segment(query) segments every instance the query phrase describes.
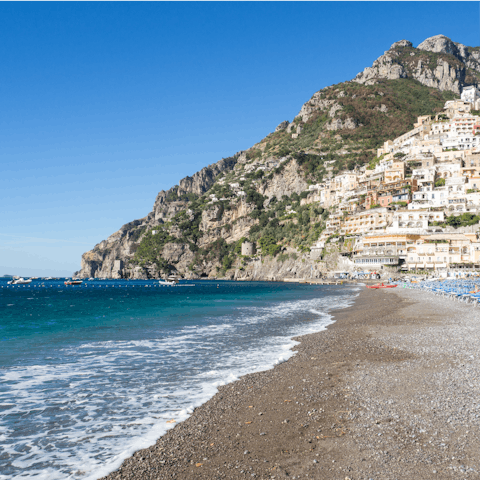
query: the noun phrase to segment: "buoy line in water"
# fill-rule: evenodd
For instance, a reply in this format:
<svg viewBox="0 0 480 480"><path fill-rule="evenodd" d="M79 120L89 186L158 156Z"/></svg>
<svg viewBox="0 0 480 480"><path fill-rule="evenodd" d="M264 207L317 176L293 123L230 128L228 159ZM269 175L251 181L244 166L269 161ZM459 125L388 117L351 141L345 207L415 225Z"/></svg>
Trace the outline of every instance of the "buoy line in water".
<svg viewBox="0 0 480 480"><path fill-rule="evenodd" d="M83 285L84 288L131 288L140 287L149 288L156 287L154 288L167 287L195 287L195 284L178 284L176 285L117 285L97 285L99 286L91 285ZM0 286L0 288L36 288L65 288L68 286L58 285L7 285L5 286ZM82 288L82 286L77 286L77 290ZM216 286L219 288L219 285Z"/></svg>

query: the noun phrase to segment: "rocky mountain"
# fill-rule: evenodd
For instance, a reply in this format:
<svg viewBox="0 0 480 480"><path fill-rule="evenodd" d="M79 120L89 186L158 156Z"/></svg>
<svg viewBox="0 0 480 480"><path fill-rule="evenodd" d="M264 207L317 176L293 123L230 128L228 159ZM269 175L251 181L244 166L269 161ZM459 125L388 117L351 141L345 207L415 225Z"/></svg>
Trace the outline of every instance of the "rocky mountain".
<svg viewBox="0 0 480 480"><path fill-rule="evenodd" d="M346 169L352 170L372 161L376 156L376 150L385 140L397 137L412 128L417 116L430 114L441 109L445 101L456 97L464 85L475 83L480 71L479 62L480 50L455 43L443 36L436 36L424 41L416 48L406 41L397 42L368 68L352 80L325 88L315 93L302 107L292 122L284 121L270 134L247 150L221 160L182 180L169 190L158 193L151 212L144 218L130 222L82 256L81 269L76 275L86 277L157 278L176 271L188 278L213 277L244 279L281 279L285 277L319 277L330 269L340 268L343 257L337 255L352 248L347 242L335 243L319 255L310 253L310 248L320 236L330 213L321 207L308 187L329 178ZM241 246L246 240L257 249L242 256Z"/></svg>
<svg viewBox="0 0 480 480"><path fill-rule="evenodd" d="M427 39L414 48L410 41L404 40L395 43L369 67L355 77L354 81L366 84L371 84L381 79L400 79L409 78L417 80L424 85L444 91L451 91L460 94L464 86L478 84L480 80L480 47L468 47L462 44L454 42L444 35L438 35Z"/></svg>

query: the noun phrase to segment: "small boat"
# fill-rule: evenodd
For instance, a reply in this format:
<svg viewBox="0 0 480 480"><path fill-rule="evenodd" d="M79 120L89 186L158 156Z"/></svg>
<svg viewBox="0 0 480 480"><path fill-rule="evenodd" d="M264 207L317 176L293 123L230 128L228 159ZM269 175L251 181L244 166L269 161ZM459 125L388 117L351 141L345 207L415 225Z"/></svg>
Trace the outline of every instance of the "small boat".
<svg viewBox="0 0 480 480"><path fill-rule="evenodd" d="M396 284L390 285L385 285L382 283L383 284L371 285L367 285L367 288L372 289L389 288L394 288L398 286Z"/></svg>
<svg viewBox="0 0 480 480"><path fill-rule="evenodd" d="M83 282L80 280L72 280L70 281L65 281L64 284L67 285L81 285Z"/></svg>
<svg viewBox="0 0 480 480"><path fill-rule="evenodd" d="M19 278L12 280L6 283L14 285L24 284L28 284L32 282L32 280L30 279Z"/></svg>
<svg viewBox="0 0 480 480"><path fill-rule="evenodd" d="M170 286L178 285L179 280L183 279L182 278L180 275L174 274L169 276L168 276L167 280L159 280L159 284L161 285Z"/></svg>

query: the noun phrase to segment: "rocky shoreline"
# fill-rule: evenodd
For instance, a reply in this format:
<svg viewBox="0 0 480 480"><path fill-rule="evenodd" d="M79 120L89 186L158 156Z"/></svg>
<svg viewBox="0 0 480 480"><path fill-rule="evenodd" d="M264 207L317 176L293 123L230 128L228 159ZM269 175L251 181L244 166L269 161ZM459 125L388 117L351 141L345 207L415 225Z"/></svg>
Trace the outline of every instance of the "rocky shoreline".
<svg viewBox="0 0 480 480"><path fill-rule="evenodd" d="M423 292L399 288L394 291L362 291L353 306L335 313L335 322L325 331L300 337L296 356L271 370L246 376L238 381L220 388L217 394L193 413L191 417L168 432L152 446L136 453L104 479L183 479L292 478L351 479L478 478L480 470L479 417L478 395L480 372L480 327L478 311L469 305L461 304Z"/></svg>

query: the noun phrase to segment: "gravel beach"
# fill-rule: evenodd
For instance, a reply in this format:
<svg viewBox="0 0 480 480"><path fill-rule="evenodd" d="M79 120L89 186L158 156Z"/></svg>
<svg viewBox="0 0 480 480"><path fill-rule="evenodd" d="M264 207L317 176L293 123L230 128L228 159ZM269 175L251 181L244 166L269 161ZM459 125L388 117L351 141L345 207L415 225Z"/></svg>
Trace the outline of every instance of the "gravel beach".
<svg viewBox="0 0 480 480"><path fill-rule="evenodd" d="M139 451L104 479L285 479L444 479L480 478L480 381L480 309L417 290L397 288L393 290L363 290L353 306L335 313L335 322L325 331L297 338L301 342L294 357L271 370L246 376L221 388L213 398L195 410L191 417L168 432L149 448Z"/></svg>

